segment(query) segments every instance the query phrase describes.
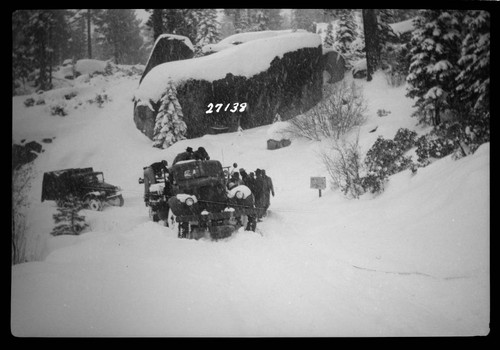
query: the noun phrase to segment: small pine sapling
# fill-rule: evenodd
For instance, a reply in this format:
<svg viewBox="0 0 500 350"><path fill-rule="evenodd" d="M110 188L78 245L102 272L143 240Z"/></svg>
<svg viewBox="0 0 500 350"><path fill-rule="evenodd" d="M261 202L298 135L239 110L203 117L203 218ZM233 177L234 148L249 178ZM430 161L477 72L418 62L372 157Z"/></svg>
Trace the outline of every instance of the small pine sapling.
<svg viewBox="0 0 500 350"><path fill-rule="evenodd" d="M83 209L83 202L74 196L68 196L68 197L57 202L58 212L52 216L56 224L51 233L51 234L55 236L68 234L69 235L79 235L82 231L82 230L89 225L85 222L85 216L80 215L79 211Z"/></svg>

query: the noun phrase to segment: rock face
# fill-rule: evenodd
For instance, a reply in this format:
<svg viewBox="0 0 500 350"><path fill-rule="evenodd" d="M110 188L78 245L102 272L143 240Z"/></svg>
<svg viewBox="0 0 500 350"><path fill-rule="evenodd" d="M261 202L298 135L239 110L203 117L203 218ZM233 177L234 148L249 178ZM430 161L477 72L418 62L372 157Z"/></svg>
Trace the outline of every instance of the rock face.
<svg viewBox="0 0 500 350"><path fill-rule="evenodd" d="M344 78L344 74L346 70L346 66L344 58L341 55L334 51L329 51L323 54L323 59L324 71L328 72L329 78L327 83L334 83L339 81Z"/></svg>
<svg viewBox="0 0 500 350"><path fill-rule="evenodd" d="M189 38L183 36L167 34L163 34L158 37L156 41L140 80L141 83L143 79L151 69L160 64L167 62L192 58L194 55L193 47L189 39Z"/></svg>
<svg viewBox="0 0 500 350"><path fill-rule="evenodd" d="M312 45L296 48L270 58L269 69L248 75L222 74L223 78L205 79L199 77L176 79L177 98L182 108L183 120L187 125L187 138L199 137L215 131L234 132L240 127L246 129L273 123L274 116L278 113L286 120L306 111L322 100L323 74L325 70L330 74L330 82L342 80L345 70L343 58L335 52L329 52L324 55L320 40L318 46ZM138 129L153 140L155 120L160 105L158 96L148 99L143 96L134 103L134 121ZM153 67L153 53L144 72L143 79ZM259 61L259 50L250 51L253 60ZM174 69L186 70L185 66L176 65ZM243 44L233 47L232 54L236 48L245 46ZM204 60L217 54L198 58ZM151 91L150 85L142 91ZM154 80L158 80L156 68ZM195 63L191 59L185 63ZM206 61L200 61L196 64L202 64ZM286 35L279 38L285 40ZM152 80L148 76L147 83ZM218 103L219 110L215 111Z"/></svg>
<svg viewBox="0 0 500 350"><path fill-rule="evenodd" d="M322 97L323 64L321 47L316 48L305 48L284 54L281 58L276 57L272 62L268 70L248 78L243 76L236 76L228 73L225 78L212 81L190 79L182 82L177 88L177 97L182 107L185 122L188 130L187 137L192 138L202 136L214 127L227 127L229 132L237 131L238 124L244 129L250 128L271 123L276 113L280 114L285 120L303 112L315 105ZM153 138L154 119L158 111L159 104L152 102L153 112L149 107L142 105L136 105L134 109L134 120L137 127L151 139ZM210 103L214 104L221 103L224 107L217 113L206 114ZM236 113L228 111L233 108L234 103L240 103ZM224 110L229 103L229 110ZM244 102L246 107L242 108Z"/></svg>
<svg viewBox="0 0 500 350"><path fill-rule="evenodd" d="M268 140L267 141L267 149L269 150L273 150L289 146L291 143L292 142L288 139L284 139L278 140L270 139Z"/></svg>
<svg viewBox="0 0 500 350"><path fill-rule="evenodd" d="M13 144L12 149L12 169L14 170L19 168L23 165L32 162L43 150L42 145L34 140L23 145Z"/></svg>

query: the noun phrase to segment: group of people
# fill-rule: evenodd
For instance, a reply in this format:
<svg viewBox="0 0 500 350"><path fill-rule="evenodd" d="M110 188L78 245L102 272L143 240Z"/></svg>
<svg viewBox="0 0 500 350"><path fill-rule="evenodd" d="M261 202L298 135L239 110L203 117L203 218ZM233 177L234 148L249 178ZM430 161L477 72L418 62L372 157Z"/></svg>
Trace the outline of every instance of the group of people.
<svg viewBox="0 0 500 350"><path fill-rule="evenodd" d="M258 218L259 222L264 215L265 217L270 206L270 197L275 195L272 179L266 173L265 169L257 169L253 172L247 173L244 168L237 169L237 165L235 162L228 178L227 191L229 198L232 198L238 191L242 193L245 201L251 200L256 208L264 209L264 212ZM144 168L144 187L145 189L144 198L146 205L148 205L149 189L151 185L160 182L165 183L164 194L171 195L171 176L168 169L168 162L163 160L152 164ZM186 151L178 154L174 159L173 164L181 161L190 160L209 160L210 158L204 147L199 147L195 152L191 147L187 147ZM167 217L169 209L167 203L165 209ZM249 191L245 190L245 186Z"/></svg>
<svg viewBox="0 0 500 350"><path fill-rule="evenodd" d="M195 152L191 147L187 147L185 152L180 153L174 158L173 163L174 164L175 164L180 161L189 160L210 160L210 158L207 152L204 147L199 147Z"/></svg>
<svg viewBox="0 0 500 350"><path fill-rule="evenodd" d="M165 193L169 193L171 182L168 166L168 162L164 160L157 162L153 163L150 165L143 168L144 172L145 201L147 202L147 195L148 195L150 186L159 182L164 182L166 187L165 189ZM174 158L173 165L180 161L187 160L209 160L210 158L207 152L204 147L199 147L195 152L191 147L187 147L185 152L180 153Z"/></svg>
<svg viewBox="0 0 500 350"><path fill-rule="evenodd" d="M233 163L233 170L230 174L230 177L228 183L228 189L230 190L235 187L243 185L249 188L252 194L254 195L255 207L264 209L265 210L262 216L266 216L270 203L271 194L274 198L275 194L272 179L266 173L265 169L257 169L253 172L247 173L245 169L241 168L237 171L237 164Z"/></svg>

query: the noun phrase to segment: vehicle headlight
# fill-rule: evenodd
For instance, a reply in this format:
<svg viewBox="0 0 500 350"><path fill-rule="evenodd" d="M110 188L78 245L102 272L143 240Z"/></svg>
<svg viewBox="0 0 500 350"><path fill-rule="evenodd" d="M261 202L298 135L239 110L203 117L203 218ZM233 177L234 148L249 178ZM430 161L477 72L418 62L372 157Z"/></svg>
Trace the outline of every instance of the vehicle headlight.
<svg viewBox="0 0 500 350"><path fill-rule="evenodd" d="M189 206L191 206L195 203L194 202L193 198L189 197L185 200L185 204Z"/></svg>
<svg viewBox="0 0 500 350"><path fill-rule="evenodd" d="M238 199L243 199L244 194L242 193L244 192L238 191L237 191L235 195Z"/></svg>

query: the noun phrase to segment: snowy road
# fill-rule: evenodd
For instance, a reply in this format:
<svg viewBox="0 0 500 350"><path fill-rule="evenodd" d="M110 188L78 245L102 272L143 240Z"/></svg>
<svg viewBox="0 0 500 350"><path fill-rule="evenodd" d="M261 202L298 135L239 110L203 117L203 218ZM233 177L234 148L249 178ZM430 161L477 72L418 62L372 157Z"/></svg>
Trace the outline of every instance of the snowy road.
<svg viewBox="0 0 500 350"><path fill-rule="evenodd" d="M365 196L358 200L345 199L338 191L326 191L321 198L309 186L310 176L322 176L325 172L317 154L321 144L295 139L290 147L272 151L265 150L268 126L243 131L242 137L236 134L208 135L198 139L182 141L165 150L152 149L149 141L138 132L131 121L130 82L124 80L107 89L112 101L101 109L76 111L60 123L42 111L23 108L20 99L14 102L15 138L58 136L35 163L39 177L46 170L90 166L102 170L109 181L124 188L125 205L96 212L84 211L91 230L79 236L49 237L55 203L39 203L40 185L37 181L32 190L33 205L30 209L31 231L42 250L40 261L15 265L12 270L11 329L15 336L390 336L483 335L489 333L489 143L472 156L456 161L446 158L419 170L415 177L406 172L393 176L385 192L377 197ZM264 168L273 179L277 196L271 199L271 214L257 226L260 233L242 231L221 241L178 239L176 231L150 221L142 199L142 186L137 183L143 166L159 159L170 160L187 146L204 146L214 159L223 159L225 166L235 161L246 169ZM384 96L384 109L401 109L400 92ZM378 129L392 137L400 122L386 118ZM383 79L365 93L369 98L378 95ZM85 127L70 127L81 123L81 118L89 118ZM375 116L368 120L366 128L379 119ZM410 114L398 113L401 119Z"/></svg>

